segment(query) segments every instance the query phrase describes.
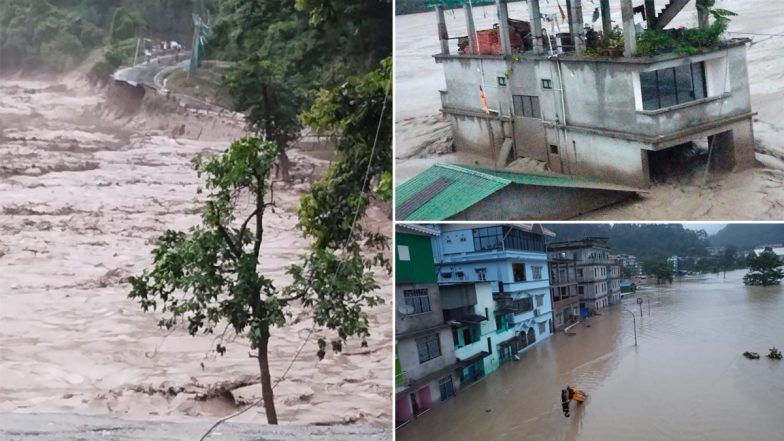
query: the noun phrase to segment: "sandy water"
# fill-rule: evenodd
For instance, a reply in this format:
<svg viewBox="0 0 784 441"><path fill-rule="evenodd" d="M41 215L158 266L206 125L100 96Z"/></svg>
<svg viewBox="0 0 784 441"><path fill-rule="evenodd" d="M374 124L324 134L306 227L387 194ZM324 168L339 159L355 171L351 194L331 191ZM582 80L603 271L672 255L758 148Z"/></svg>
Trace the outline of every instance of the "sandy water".
<svg viewBox="0 0 784 441"><path fill-rule="evenodd" d="M76 81L55 82L3 79L0 83L0 412L60 412L102 414L141 419L209 418L226 415L261 395L257 383L210 399L197 400L229 380L252 384L259 371L245 339L229 335L227 355L215 358L213 336L190 337L184 329L166 333L157 328L157 315L143 313L137 304L127 299L127 275L137 274L152 261L149 254L158 236L167 228L186 229L200 220L191 208L199 181L189 162L195 154L216 154L244 132L241 118L198 115L116 115L104 99ZM371 310L372 335L367 349L352 341L341 355L328 354L324 362L317 361L316 331L285 381L276 388L276 404L282 423L325 424L356 422L384 425L391 421L391 317L388 305ZM280 286L286 286L285 266L296 260L307 244L297 229L294 209L314 170L323 170L329 162L294 151L294 184L276 186L277 210L266 215L261 269ZM309 318L297 315L293 325L273 332L270 359L273 380L282 373L312 325ZM239 421L266 422L261 408L240 416ZM389 300L391 283L385 274L379 274L382 295ZM376 226L389 234L389 225L379 221ZM184 123L184 135L173 136Z"/></svg>
<svg viewBox="0 0 784 441"><path fill-rule="evenodd" d="M734 271L725 276L676 281L672 286L647 289L587 321L590 327L578 324L572 337L560 332L523 354L520 362L509 363L482 381L459 392L456 397L426 413L416 421L397 431L397 439L403 441L423 440L440 441L525 439L530 440L705 440L780 439L784 426L781 397L784 392L784 362L765 358L770 347L784 348L784 290L780 287L745 287L742 282L743 271ZM592 396L581 406L572 403L572 417L565 418L560 407L560 390L567 384L587 390ZM741 354L745 351L756 351L764 356L758 360L747 360ZM634 311L636 317L638 346L634 346L633 319L627 310ZM642 319L635 297L644 298Z"/></svg>
<svg viewBox="0 0 784 441"><path fill-rule="evenodd" d="M587 214L583 218L597 220L673 220L727 219L778 220L784 217L784 145L781 140L784 135L784 125L779 117L781 105L784 100L784 58L782 54L783 37L773 37L730 34L730 37L751 37L755 42L748 50L749 75L753 110L758 113L754 125L757 148L758 168L741 173L705 176L703 166L691 173L654 186L649 197ZM493 167L492 159L468 153L442 153L451 142L451 127L439 113L440 105L439 90L445 87L442 67L434 62L432 55L440 51L436 28L436 18L433 11L397 17L396 36L396 178L398 183L411 178L436 162L480 164ZM784 5L766 0L717 0L716 6L737 12L730 25L730 31L775 34L784 34ZM465 35L464 12L458 9L446 11L446 22L450 36ZM494 6L475 7L474 15L477 29L487 28L497 21ZM696 16L693 2L673 22L673 26L696 26ZM528 8L525 2L509 3L510 18L528 20ZM556 1L541 2L542 14L558 13ZM594 6L584 1L585 22L590 24ZM620 24L619 2L612 1L613 19ZM541 165L523 164L524 168L542 171ZM657 8L663 8L667 0L656 0Z"/></svg>

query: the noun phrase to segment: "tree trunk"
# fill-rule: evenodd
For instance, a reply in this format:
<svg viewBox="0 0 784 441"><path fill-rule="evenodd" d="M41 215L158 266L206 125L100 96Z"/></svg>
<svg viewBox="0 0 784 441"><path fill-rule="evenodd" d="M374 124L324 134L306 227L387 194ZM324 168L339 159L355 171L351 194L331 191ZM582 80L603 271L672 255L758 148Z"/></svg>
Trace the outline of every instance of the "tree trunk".
<svg viewBox="0 0 784 441"><path fill-rule="evenodd" d="M261 338L258 348L258 359L260 372L262 391L262 398L268 422L268 424L278 424L276 411L274 402L274 398L268 361L268 350L269 334Z"/></svg>
<svg viewBox="0 0 784 441"><path fill-rule="evenodd" d="M279 145L278 150L279 148L279 167L281 178L284 182L289 182L289 170L290 166L289 163L289 159L285 147Z"/></svg>

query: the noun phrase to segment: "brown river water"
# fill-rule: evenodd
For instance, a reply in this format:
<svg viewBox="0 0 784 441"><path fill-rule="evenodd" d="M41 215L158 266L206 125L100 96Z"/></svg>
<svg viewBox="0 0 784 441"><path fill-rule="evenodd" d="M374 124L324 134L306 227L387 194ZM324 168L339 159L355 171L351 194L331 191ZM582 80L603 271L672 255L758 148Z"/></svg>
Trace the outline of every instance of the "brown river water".
<svg viewBox="0 0 784 441"><path fill-rule="evenodd" d="M164 332L156 326L158 315L144 312L128 297L127 277L148 266L156 239L167 228L186 229L200 221L192 206L200 182L189 161L197 154L215 155L244 133L242 117L185 113L172 111L119 114L111 98L73 78L52 80L0 78L0 412L54 412L109 415L134 419L215 419L233 412L260 396L257 364L249 356L248 340L228 333L225 356L216 358L214 335L189 336L185 329ZM354 422L388 427L391 416L392 322L388 303L369 311L372 329L367 349L353 338L340 355L329 352L323 361L318 361L316 338L325 334L317 330L304 348L286 379L275 388L277 409L282 424L342 424ZM329 164L312 152L292 151L294 183L275 185L276 209L266 215L261 270L281 287L287 283L286 266L297 260L308 244L296 227L295 207L310 181ZM269 358L273 379L277 379L291 362L312 324L307 314L295 309L291 326L274 330ZM267 422L261 407L237 417L240 422ZM380 294L390 300L391 280L379 270ZM384 216L373 213L374 227L389 234L391 229Z"/></svg>
<svg viewBox="0 0 784 441"><path fill-rule="evenodd" d="M539 440L629 440L652 441L677 440L771 440L784 438L784 362L765 358L770 347L784 348L784 290L780 287L745 287L742 283L743 270L725 275L677 281L670 287L644 289L598 316L588 319L589 327L578 325L574 337L560 332L523 354L521 361L504 365L499 370L397 431L399 441ZM592 394L580 407L573 403L570 419L561 412L560 391L567 383ZM745 351L759 352L762 356L759 360L747 360L741 355ZM633 319L628 310L635 312L638 346L634 346ZM635 297L644 298L642 319Z"/></svg>

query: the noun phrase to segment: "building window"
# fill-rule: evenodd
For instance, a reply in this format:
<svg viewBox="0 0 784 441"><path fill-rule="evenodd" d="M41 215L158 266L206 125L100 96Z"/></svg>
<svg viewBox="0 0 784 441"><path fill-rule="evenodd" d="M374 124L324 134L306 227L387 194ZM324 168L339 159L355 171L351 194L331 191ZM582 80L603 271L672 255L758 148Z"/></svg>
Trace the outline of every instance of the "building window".
<svg viewBox="0 0 784 441"><path fill-rule="evenodd" d="M542 278L542 267L540 266L532 266L532 279L535 280L541 280Z"/></svg>
<svg viewBox="0 0 784 441"><path fill-rule="evenodd" d="M514 263L512 264L513 276L513 280L516 282L526 281L525 274L525 265L522 263Z"/></svg>
<svg viewBox="0 0 784 441"><path fill-rule="evenodd" d="M398 248L398 259L401 261L408 261L412 260L410 258L409 247L404 245L398 245L397 250Z"/></svg>
<svg viewBox="0 0 784 441"><path fill-rule="evenodd" d="M583 276L583 269L577 269L576 273L578 278L579 277L582 278Z"/></svg>
<svg viewBox="0 0 784 441"><path fill-rule="evenodd" d="M545 323L539 323L539 333L540 335L545 333Z"/></svg>
<svg viewBox="0 0 784 441"><path fill-rule="evenodd" d="M584 293L584 286L578 286L578 293L579 295L583 295Z"/></svg>
<svg viewBox="0 0 784 441"><path fill-rule="evenodd" d="M477 268L476 271L478 279L478 280L482 281L486 281L486 268Z"/></svg>
<svg viewBox="0 0 784 441"><path fill-rule="evenodd" d="M454 388L452 379L451 375L440 379L439 381L440 397L441 401L444 401L455 395L454 394Z"/></svg>
<svg viewBox="0 0 784 441"><path fill-rule="evenodd" d="M558 153L558 146L556 145L550 145L549 147L551 155L552 154L557 155Z"/></svg>
<svg viewBox="0 0 784 441"><path fill-rule="evenodd" d="M537 295L536 298L536 306L539 307L543 306L543 300L544 296L542 295Z"/></svg>
<svg viewBox="0 0 784 441"><path fill-rule="evenodd" d="M428 291L427 289L415 289L411 290L403 290L405 304L414 308L412 314L419 314L429 312L431 311L430 307Z"/></svg>
<svg viewBox="0 0 784 441"><path fill-rule="evenodd" d="M503 233L502 229L499 225L498 227L490 227L473 229L473 233L474 247L475 251L495 250L503 248Z"/></svg>
<svg viewBox="0 0 784 441"><path fill-rule="evenodd" d="M552 89L552 83L551 79L542 79L542 85L543 89Z"/></svg>
<svg viewBox="0 0 784 441"><path fill-rule="evenodd" d="M515 116L522 117L534 118L541 119L541 112L539 103L539 99L537 96L517 95L513 95L513 101Z"/></svg>
<svg viewBox="0 0 784 441"><path fill-rule="evenodd" d="M441 356L438 334L429 335L417 338L416 341L419 357L420 364Z"/></svg>
<svg viewBox="0 0 784 441"><path fill-rule="evenodd" d="M498 76L500 77L497 77L498 85L501 86L505 86L507 85L507 81L506 77L502 76Z"/></svg>
<svg viewBox="0 0 784 441"><path fill-rule="evenodd" d="M669 107L705 98L707 94L704 61L650 72L640 72L640 80L644 110L655 110Z"/></svg>

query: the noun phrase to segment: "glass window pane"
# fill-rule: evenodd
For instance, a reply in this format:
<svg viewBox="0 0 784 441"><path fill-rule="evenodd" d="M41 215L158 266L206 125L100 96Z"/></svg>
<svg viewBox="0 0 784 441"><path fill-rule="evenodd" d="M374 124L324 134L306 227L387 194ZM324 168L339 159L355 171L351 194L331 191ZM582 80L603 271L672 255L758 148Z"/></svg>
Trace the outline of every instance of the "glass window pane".
<svg viewBox="0 0 784 441"><path fill-rule="evenodd" d="M532 116L532 112L531 101L529 96L524 96L523 99L523 116L527 117L531 117Z"/></svg>
<svg viewBox="0 0 784 441"><path fill-rule="evenodd" d="M658 91L657 87L656 72L641 72L640 75L642 93L643 105L643 110L655 110L659 108Z"/></svg>
<svg viewBox="0 0 784 441"><path fill-rule="evenodd" d="M705 78L704 62L700 62L692 65L692 71L695 99L707 98L705 83L706 85Z"/></svg>
<svg viewBox="0 0 784 441"><path fill-rule="evenodd" d="M672 68L659 70L657 73L658 77L659 96L661 108L671 107L677 104L677 96L675 86L675 70Z"/></svg>
<svg viewBox="0 0 784 441"><path fill-rule="evenodd" d="M539 104L539 98L535 96L533 96L532 98L531 96L532 108L532 117L537 118L541 118L541 112Z"/></svg>
<svg viewBox="0 0 784 441"><path fill-rule="evenodd" d="M513 95L513 99L514 111L517 116L523 116L523 103L522 96L518 95Z"/></svg>
<svg viewBox="0 0 784 441"><path fill-rule="evenodd" d="M685 65L683 66L679 66L675 68L675 72L677 91L677 102L680 104L695 100L692 82L691 65Z"/></svg>

